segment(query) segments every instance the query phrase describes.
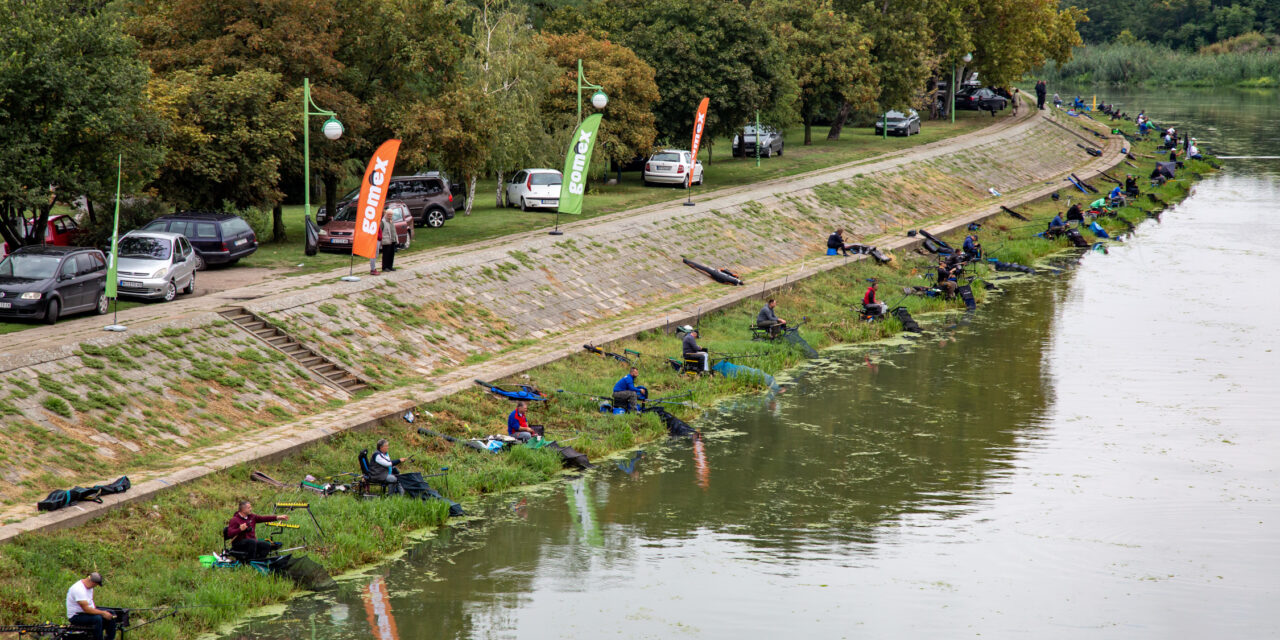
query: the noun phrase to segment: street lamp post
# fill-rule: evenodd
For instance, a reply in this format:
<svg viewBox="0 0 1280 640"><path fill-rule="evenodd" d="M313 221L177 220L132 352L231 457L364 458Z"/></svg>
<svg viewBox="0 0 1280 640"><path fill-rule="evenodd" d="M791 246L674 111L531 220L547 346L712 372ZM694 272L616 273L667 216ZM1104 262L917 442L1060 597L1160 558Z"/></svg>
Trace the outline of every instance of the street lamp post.
<svg viewBox="0 0 1280 640"><path fill-rule="evenodd" d="M595 89L596 91L591 97L591 104L598 110L604 109L608 103L608 96L603 91L603 87L586 82L583 77L582 62L580 58L577 62L577 123L581 126L582 118L582 91L585 89Z"/></svg>
<svg viewBox="0 0 1280 640"><path fill-rule="evenodd" d="M329 116L322 126L322 132L328 140L336 140L340 138L344 131L343 125L335 118L337 113L319 108L311 98L309 83L309 79L304 78L303 113L304 160L304 217L310 220L310 188L309 137L309 116Z"/></svg>
<svg viewBox="0 0 1280 640"><path fill-rule="evenodd" d="M951 100L951 121L953 125L955 121L955 101L957 89L956 85L957 79L956 75L957 73L956 64L953 62L953 70L952 81L950 86ZM972 61L973 57L971 53L966 53L961 59L967 64Z"/></svg>
<svg viewBox="0 0 1280 640"><path fill-rule="evenodd" d="M590 98L592 106L598 110L604 109L608 103L608 96L603 91L603 87L585 81L583 75L582 60L578 58L577 65L577 125L582 126L582 93L584 89L595 89L595 93ZM549 235L564 235L558 228L559 208L557 206L555 226Z"/></svg>

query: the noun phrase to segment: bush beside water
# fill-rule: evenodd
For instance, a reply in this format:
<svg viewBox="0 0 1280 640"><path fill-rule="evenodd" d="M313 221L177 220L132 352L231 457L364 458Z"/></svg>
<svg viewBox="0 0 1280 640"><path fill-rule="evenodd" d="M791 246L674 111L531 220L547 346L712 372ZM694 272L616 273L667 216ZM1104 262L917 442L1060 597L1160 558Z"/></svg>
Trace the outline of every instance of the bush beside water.
<svg viewBox="0 0 1280 640"><path fill-rule="evenodd" d="M1183 52L1143 42L1116 43L1079 47L1065 65L1049 65L1032 75L1048 79L1050 83L1203 87L1226 86L1255 87L1280 87L1280 52L1254 49L1243 52L1237 51L1216 54Z"/></svg>

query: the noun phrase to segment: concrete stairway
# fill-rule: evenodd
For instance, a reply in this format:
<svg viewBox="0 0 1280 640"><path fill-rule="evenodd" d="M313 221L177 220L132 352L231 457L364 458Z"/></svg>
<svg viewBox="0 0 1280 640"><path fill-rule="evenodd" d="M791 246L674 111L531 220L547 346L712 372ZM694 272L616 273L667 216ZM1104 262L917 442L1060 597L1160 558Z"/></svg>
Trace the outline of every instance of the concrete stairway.
<svg viewBox="0 0 1280 640"><path fill-rule="evenodd" d="M369 387L366 382L354 374L303 344L282 330L242 307L220 311L219 315L278 350L321 379L349 394L354 394Z"/></svg>

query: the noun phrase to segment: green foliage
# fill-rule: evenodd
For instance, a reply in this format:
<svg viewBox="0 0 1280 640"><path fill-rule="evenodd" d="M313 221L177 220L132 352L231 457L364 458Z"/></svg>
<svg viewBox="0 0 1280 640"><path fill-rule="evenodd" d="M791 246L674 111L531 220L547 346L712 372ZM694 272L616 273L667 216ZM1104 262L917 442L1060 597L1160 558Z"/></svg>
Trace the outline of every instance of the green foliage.
<svg viewBox="0 0 1280 640"><path fill-rule="evenodd" d="M69 204L85 194L98 201L115 192L118 154L126 155L126 180L133 185L148 174L158 161L161 124L146 97L147 67L137 56L135 43L122 33L116 12L106 3L67 2L63 0L0 0L4 26L0 31L0 147L0 222L0 234L13 247L43 241L47 218L55 200ZM24 225L16 220L24 214L37 219L35 238L21 239L13 233Z"/></svg>
<svg viewBox="0 0 1280 640"><path fill-rule="evenodd" d="M70 419L73 415L71 407L64 399L56 396L49 396L41 401L41 406L54 413Z"/></svg>
<svg viewBox="0 0 1280 640"><path fill-rule="evenodd" d="M1086 42L1092 45L1113 42L1126 43L1131 39L1184 51L1192 51L1210 44L1252 32L1280 34L1280 0L1174 0L1156 3L1129 3L1104 0L1073 0L1073 4L1088 12L1089 22L1081 25L1080 32Z"/></svg>
<svg viewBox="0 0 1280 640"><path fill-rule="evenodd" d="M582 60L584 77L589 82L605 87L609 100L606 113L599 130L599 142L593 154L594 165L599 166L610 160L620 164L651 153L657 135L653 107L660 98L654 69L627 47L580 32L566 35L546 34L547 53L560 71L543 106L548 125L555 131L564 133L553 142L557 151L564 147L576 124L577 106L577 61ZM591 91L583 91L583 117L595 111L590 104Z"/></svg>
<svg viewBox="0 0 1280 640"><path fill-rule="evenodd" d="M1052 81L1079 84L1140 84L1162 86L1280 86L1280 51L1269 53L1257 51L1211 55L1182 52L1144 42L1128 44L1113 43L1079 48L1070 62L1063 65L1046 67L1042 75Z"/></svg>
<svg viewBox="0 0 1280 640"><path fill-rule="evenodd" d="M749 121L759 109L772 122L794 122L793 107L797 90L792 71L787 65L781 48L766 24L747 19L747 7L734 0L605 0L589 6L587 24L597 33L628 46L653 68L660 98L654 109L659 140L685 148L691 137L695 109L703 96L711 99L705 128L710 138L729 136ZM560 24L562 31L583 28Z"/></svg>
<svg viewBox="0 0 1280 640"><path fill-rule="evenodd" d="M845 103L866 103L874 101L879 92L878 79L870 57L872 41L845 13L831 10L822 0L765 0L752 5L753 13L772 29L796 78L799 89L797 109L805 126L805 145L812 144L811 126L814 118L833 112Z"/></svg>
<svg viewBox="0 0 1280 640"><path fill-rule="evenodd" d="M270 206L284 197L279 189L281 158L296 147L294 138L297 122L296 94L286 87L280 74L258 69L250 69L223 76L214 75L206 69L176 71L153 80L151 90L162 113L171 126L166 142L169 150L156 182L165 198L186 207L210 209L218 208L228 201L238 208Z"/></svg>

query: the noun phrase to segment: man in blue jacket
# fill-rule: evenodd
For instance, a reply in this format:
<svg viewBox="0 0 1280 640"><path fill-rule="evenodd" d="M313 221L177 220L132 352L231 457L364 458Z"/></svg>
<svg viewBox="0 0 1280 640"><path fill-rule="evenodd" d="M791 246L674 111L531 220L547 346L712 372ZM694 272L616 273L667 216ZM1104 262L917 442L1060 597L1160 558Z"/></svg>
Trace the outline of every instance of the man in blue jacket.
<svg viewBox="0 0 1280 640"><path fill-rule="evenodd" d="M629 374L619 379L613 389L612 400L614 408L623 408L629 411L637 411L640 402L647 399L647 388L635 384L639 370L635 367L630 367Z"/></svg>

